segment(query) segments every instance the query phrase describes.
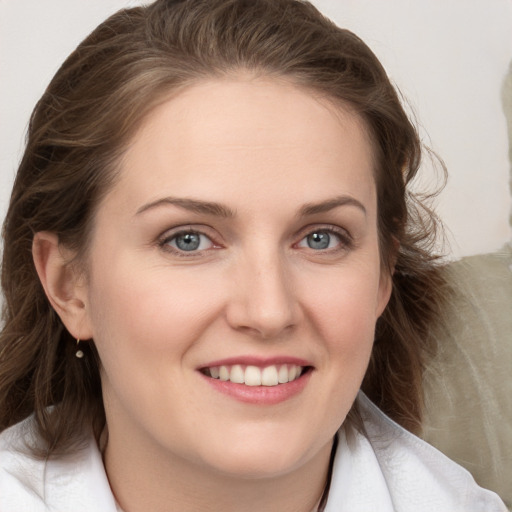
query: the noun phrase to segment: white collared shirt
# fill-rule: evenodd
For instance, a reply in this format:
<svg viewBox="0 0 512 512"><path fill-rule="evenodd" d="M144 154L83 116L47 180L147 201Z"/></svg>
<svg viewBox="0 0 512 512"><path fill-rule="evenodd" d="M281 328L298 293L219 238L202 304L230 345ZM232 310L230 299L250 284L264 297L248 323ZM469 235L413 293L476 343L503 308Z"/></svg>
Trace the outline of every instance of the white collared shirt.
<svg viewBox="0 0 512 512"><path fill-rule="evenodd" d="M357 399L367 436L352 430L347 434L341 429L334 463L330 490L325 512L507 512L505 506L496 494L478 487L470 474L431 446L397 425L360 393ZM99 450L93 438L84 450L69 456L47 461L35 460L23 451L23 439L27 436L32 437L31 420L27 419L0 434L0 512L119 512L108 481Z"/></svg>

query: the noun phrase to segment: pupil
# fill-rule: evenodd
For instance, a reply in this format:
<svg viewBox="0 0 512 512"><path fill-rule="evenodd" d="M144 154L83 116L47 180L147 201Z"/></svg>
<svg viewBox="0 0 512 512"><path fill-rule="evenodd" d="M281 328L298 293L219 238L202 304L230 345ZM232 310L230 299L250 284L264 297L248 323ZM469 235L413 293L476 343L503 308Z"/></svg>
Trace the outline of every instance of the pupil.
<svg viewBox="0 0 512 512"><path fill-rule="evenodd" d="M186 251L191 251L195 250L199 247L200 243L200 238L199 234L195 233L188 233L180 235L176 238L176 244L179 249Z"/></svg>
<svg viewBox="0 0 512 512"><path fill-rule="evenodd" d="M307 240L309 248L316 249L324 249L328 248L330 241L330 237L328 233L322 232L316 232L318 233L313 233L309 235Z"/></svg>

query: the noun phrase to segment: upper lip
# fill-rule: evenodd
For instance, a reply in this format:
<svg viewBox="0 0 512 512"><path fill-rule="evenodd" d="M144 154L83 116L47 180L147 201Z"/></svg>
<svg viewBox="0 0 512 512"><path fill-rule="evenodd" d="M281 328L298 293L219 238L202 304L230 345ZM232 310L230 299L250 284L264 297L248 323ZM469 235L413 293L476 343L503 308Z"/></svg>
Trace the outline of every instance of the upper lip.
<svg viewBox="0 0 512 512"><path fill-rule="evenodd" d="M231 366L235 365L265 367L273 365L281 365L285 364L301 366L312 366L311 362L304 359L293 356L280 356L266 357L245 355L243 356L236 356L212 361L200 366L198 369L225 366Z"/></svg>

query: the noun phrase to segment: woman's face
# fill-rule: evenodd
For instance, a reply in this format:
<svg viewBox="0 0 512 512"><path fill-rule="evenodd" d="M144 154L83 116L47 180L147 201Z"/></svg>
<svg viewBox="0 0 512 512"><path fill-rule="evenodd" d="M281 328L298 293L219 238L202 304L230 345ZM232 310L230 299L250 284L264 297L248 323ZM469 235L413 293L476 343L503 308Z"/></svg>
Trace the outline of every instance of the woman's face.
<svg viewBox="0 0 512 512"><path fill-rule="evenodd" d="M92 237L86 295L87 327L97 346L102 363L102 381L111 446L120 438L125 449L225 473L255 477L282 474L303 466L320 454L328 455L331 439L344 420L356 396L371 354L375 323L389 300L390 277L381 273L378 246L376 197L371 147L360 118L285 81L239 78L205 82L191 87L152 111L134 138L122 162L120 179L99 206Z"/></svg>

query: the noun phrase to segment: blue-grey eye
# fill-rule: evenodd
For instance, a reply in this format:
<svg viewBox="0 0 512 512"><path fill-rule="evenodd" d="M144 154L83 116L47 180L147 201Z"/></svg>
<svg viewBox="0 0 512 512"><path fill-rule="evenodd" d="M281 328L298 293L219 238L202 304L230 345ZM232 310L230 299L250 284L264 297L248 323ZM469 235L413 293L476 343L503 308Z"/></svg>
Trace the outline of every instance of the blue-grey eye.
<svg viewBox="0 0 512 512"><path fill-rule="evenodd" d="M182 251L188 252L202 250L210 248L213 245L211 241L206 235L196 232L182 232L172 237L168 243L171 246Z"/></svg>
<svg viewBox="0 0 512 512"><path fill-rule="evenodd" d="M328 248L330 243L330 238L331 238L329 234L325 232L316 232L307 236L307 243L310 248L319 250Z"/></svg>
<svg viewBox="0 0 512 512"><path fill-rule="evenodd" d="M306 247L315 250L324 250L329 249L335 247L340 244L340 236L335 233L324 230L318 230L310 233L301 240L298 245L300 247Z"/></svg>

